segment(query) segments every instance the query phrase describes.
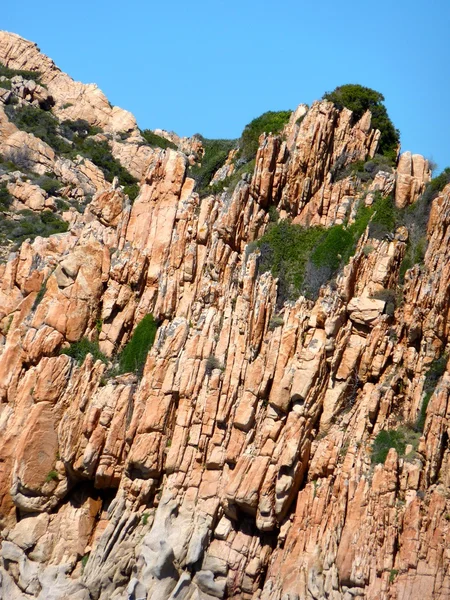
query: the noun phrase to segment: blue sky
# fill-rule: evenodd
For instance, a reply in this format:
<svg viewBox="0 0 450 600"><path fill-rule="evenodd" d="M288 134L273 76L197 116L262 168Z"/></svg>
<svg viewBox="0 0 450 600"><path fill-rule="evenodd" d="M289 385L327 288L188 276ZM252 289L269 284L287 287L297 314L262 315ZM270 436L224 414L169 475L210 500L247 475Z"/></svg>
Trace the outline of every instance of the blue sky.
<svg viewBox="0 0 450 600"><path fill-rule="evenodd" d="M148 1L82 0L73 2L22 0L16 3L8 2L1 12L0 28L15 32L38 43L42 51L52 57L58 66L77 80L97 83L112 103L132 111L142 128L164 128L185 136L200 132L206 137L238 138L246 122L268 110L294 109L301 102L309 104L342 83L360 83L384 94L388 111L395 125L401 131L402 149L423 154L436 162L439 170L449 165L450 120L448 114L450 79L450 2L446 0L380 0L369 2L355 0L310 2L285 0L269 1L239 0Z"/></svg>

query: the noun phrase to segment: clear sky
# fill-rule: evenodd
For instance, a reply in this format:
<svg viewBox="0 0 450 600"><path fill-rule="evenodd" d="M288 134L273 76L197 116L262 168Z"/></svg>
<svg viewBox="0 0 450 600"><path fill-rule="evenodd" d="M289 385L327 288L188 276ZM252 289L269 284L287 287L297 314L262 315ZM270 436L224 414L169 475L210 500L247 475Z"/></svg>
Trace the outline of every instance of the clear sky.
<svg viewBox="0 0 450 600"><path fill-rule="evenodd" d="M0 28L15 32L33 41L65 71L78 81L97 83L111 102L133 112L141 128L163 128L188 136L198 132L206 137L236 138L250 120L268 110L292 109L302 102L309 104L342 83L360 83L384 94L389 115L401 133L402 149L423 154L437 163L440 170L450 164L449 148L450 130L449 108L450 76L450 0L375 0L366 2L359 0L308 2L301 0L201 0L181 1L129 0L125 2L96 0L68 2L21 0L7 3L0 12Z"/></svg>

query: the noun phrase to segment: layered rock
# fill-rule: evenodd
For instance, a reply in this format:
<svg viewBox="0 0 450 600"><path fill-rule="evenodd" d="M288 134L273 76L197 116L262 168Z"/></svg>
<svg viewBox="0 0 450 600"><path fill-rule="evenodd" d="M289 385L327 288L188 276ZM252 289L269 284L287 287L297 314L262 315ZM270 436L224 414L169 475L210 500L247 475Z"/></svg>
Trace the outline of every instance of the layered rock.
<svg viewBox="0 0 450 600"><path fill-rule="evenodd" d="M2 526L1 585L8 599L43 598L111 599L140 598L347 599L352 598L447 598L449 594L448 404L450 379L446 369L429 400L423 431L404 453L391 448L384 463L372 464L372 444L379 432L415 422L422 409L426 372L448 345L450 185L433 201L424 263L407 271L403 288L398 286L400 265L407 249L407 234L402 227L382 241L363 233L353 256L332 285L324 286L316 302L300 296L276 315L277 279L258 271L259 254L247 246L267 229L270 205L302 224L337 225L351 219L364 192L380 191L412 203L429 175L424 163L414 192L397 191L401 176L379 175L369 189L361 189L353 177L333 182L333 166L374 155L380 133L371 129L369 112L353 125L350 113L324 101L296 110L282 137L262 135L253 176L242 179L234 190L200 199L188 174L186 154L172 150L149 151L134 163L130 144L121 159L143 175L139 194L132 206L118 186L105 184L80 164L76 186L91 185L96 193L81 218L65 233L25 243L0 269L0 513ZM91 354L81 363L59 352L84 338L94 341L111 360L125 346L137 324L150 312L160 324L141 377L132 372L117 376ZM34 63L35 45L8 34L0 38L0 59L17 68L39 69L59 107L74 85L50 62ZM97 92L89 88L72 97L97 124L104 113ZM75 169L54 155L49 157L52 169L64 183ZM34 202L31 188L15 183L11 190L23 204ZM102 126L113 129L122 120L109 113ZM389 290L398 296L395 310L387 309Z"/></svg>

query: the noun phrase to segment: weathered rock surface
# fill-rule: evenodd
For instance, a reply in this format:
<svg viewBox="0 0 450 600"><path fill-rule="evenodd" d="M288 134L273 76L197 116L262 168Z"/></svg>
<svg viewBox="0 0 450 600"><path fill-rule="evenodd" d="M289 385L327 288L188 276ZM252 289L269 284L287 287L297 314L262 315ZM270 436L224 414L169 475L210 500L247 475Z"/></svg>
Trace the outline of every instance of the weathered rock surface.
<svg viewBox="0 0 450 600"><path fill-rule="evenodd" d="M5 599L95 600L229 598L253 600L449 598L450 592L449 459L450 373L444 368L424 410L426 373L435 359L444 354L449 342L450 185L432 202L425 261L406 272L403 287L398 284L400 264L407 249L407 233L401 228L386 239L370 239L368 228L334 286L326 285L315 302L304 298L285 305L274 327L278 282L268 273L258 274L258 253L245 253L246 246L265 232L270 205L303 224L331 225L352 218L363 191L352 178L333 182L332 169L338 159L343 163L374 155L380 133L371 129L369 112L353 126L350 113L324 101L296 110L282 137L262 135L253 176L239 182L234 191L200 199L188 174L188 159L182 151L141 149L136 141L114 151L142 181L134 204L90 162L71 163L52 155L48 146L6 124L1 143L11 145L20 134L33 153L34 168L49 167L74 195L96 193L66 233L25 243L0 268L0 588ZM97 88L75 83L30 43L12 34L0 33L0 60L14 67L40 71L61 115L83 118L112 132L134 130L134 119L125 111L111 109ZM116 375L89 353L82 364L59 351L84 338L96 341L106 357L115 357L148 312L160 323L141 378L132 373ZM370 190L394 191L399 206L414 202L428 176L425 160L405 156L396 177L380 174ZM372 443L379 432L415 422L422 411L425 425L403 452L391 448L384 463L371 464ZM39 192L30 183L13 183L10 192L25 205L40 211ZM397 292L397 306L388 312L382 293Z"/></svg>

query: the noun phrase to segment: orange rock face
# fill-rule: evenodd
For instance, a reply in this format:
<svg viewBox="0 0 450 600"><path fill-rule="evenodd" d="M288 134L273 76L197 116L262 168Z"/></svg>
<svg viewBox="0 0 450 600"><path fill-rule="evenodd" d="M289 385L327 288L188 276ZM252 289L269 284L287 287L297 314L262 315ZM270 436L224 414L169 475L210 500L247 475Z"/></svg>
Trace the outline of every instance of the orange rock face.
<svg viewBox="0 0 450 600"><path fill-rule="evenodd" d="M432 201L424 260L400 275L401 262L408 251L408 232L404 226L381 239L370 238L370 227L362 234L353 256L332 283L323 286L316 301L302 297L277 308L278 281L269 273L258 273L259 254L247 246L267 229L270 206L303 225L340 225L352 220L362 197L393 192L398 207L414 203L429 178L426 160L402 154L396 174L381 173L366 188L353 177L335 179L336 168L375 154L380 133L370 128L370 112L354 125L348 110L338 111L330 102L297 108L281 137L262 134L253 175L244 177L234 189L200 199L188 174L189 156L178 150L141 150L135 136L124 150L117 140L115 154L140 180L140 192L132 205L118 186L108 184L94 164L65 162L38 140L30 146L37 169L48 165L73 194L93 194L84 211L72 219L68 232L23 243L0 268L0 585L5 598L96 599L234 598L243 600L445 598L450 596L449 456L450 376L445 364L449 339L450 185ZM110 107L98 88L75 83L30 43L10 34L0 33L0 60L16 68L40 70L63 118L83 118L108 130L137 132L131 114ZM160 325L142 371L117 374L112 367L138 324L150 312ZM27 182L9 183L12 195L23 205L42 211L47 198ZM378 462L373 442L390 429L402 433L402 444L389 442ZM90 354L79 360L62 353L82 341L102 351L101 360ZM22 133L7 125L0 142L11 146Z"/></svg>

